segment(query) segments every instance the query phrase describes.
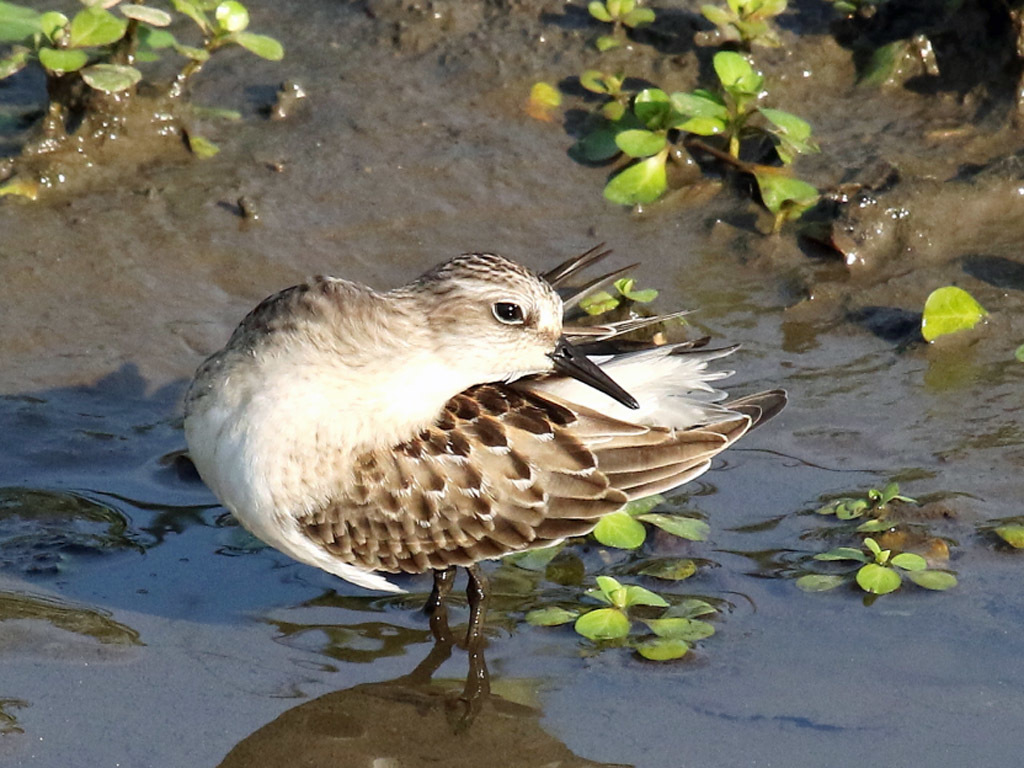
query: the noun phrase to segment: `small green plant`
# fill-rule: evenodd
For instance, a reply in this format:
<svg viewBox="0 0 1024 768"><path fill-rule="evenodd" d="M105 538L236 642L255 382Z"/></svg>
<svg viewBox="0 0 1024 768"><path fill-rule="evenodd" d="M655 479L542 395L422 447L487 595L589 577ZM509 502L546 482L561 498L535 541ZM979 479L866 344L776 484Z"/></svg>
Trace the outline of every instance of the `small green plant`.
<svg viewBox="0 0 1024 768"><path fill-rule="evenodd" d="M778 47L780 43L778 36L771 23L771 19L785 11L787 6L787 0L727 0L726 7L707 5L701 6L701 12L717 29L717 43L736 43L749 50L752 45Z"/></svg>
<svg viewBox="0 0 1024 768"><path fill-rule="evenodd" d="M618 121L625 113L629 105L630 95L622 89L625 80L624 73L609 74L598 70L587 70L579 75L580 86L593 93L609 96L609 101L605 102L599 110L601 115L609 121Z"/></svg>
<svg viewBox="0 0 1024 768"><path fill-rule="evenodd" d="M612 80L598 72L586 77L585 88L613 97L601 108L611 112L573 148L575 155L589 161L604 161L621 152L634 161L611 178L603 191L607 200L628 205L651 203L667 191L667 162L673 157L672 148L678 137L687 135L724 137L728 154L702 144L701 148L757 178L766 207L775 215L775 231L786 220L798 217L818 200L818 191L807 183L783 174L776 168L739 161L742 143L752 140L770 139L780 161L788 166L797 154L820 151L811 134L809 123L787 112L758 105L765 95L763 76L756 72L744 56L726 50L715 55L713 62L722 90L715 92L701 89L690 93L668 93L658 88L646 88L635 95L629 108L623 105L621 76Z"/></svg>
<svg viewBox="0 0 1024 768"><path fill-rule="evenodd" d="M249 32L249 12L238 0L170 0L174 12L193 21L202 37L199 47L181 43L167 28L175 19L173 13L141 3L116 0L80 0L84 7L70 17L58 11L42 12L0 0L0 42L11 46L7 54L0 59L0 79L8 77L35 63L45 73L49 102L43 126L43 139L34 151L38 154L51 153L67 141L69 124L75 116L83 116L83 124L95 113L98 124L111 124L111 116L123 111L144 75L138 65L155 61L168 50L184 58L184 65L166 89L166 96L174 100L182 96L191 79L218 49L237 45L263 58L276 61L283 57L283 47L271 37ZM32 184L17 178L0 190L31 196ZM216 152L212 144L200 141L194 148L198 154Z"/></svg>
<svg viewBox="0 0 1024 768"><path fill-rule="evenodd" d="M706 539L710 528L704 521L694 518L650 512L665 499L658 495L630 502L625 508L602 517L592 534L603 545L620 549L637 549L645 542L647 533L644 523L648 523L678 537L694 541L702 541Z"/></svg>
<svg viewBox="0 0 1024 768"><path fill-rule="evenodd" d="M574 622L575 631L589 640L607 646L634 648L644 658L661 661L681 658L689 651L693 643L714 635L714 626L697 618L716 613L716 609L706 601L690 598L673 607L657 593L637 585L624 585L610 576L597 576L597 587L587 591L586 595L604 606L584 611L573 608L547 607L529 612L525 617L528 622L536 626L555 626ZM661 608L665 610L656 618L639 615L638 608Z"/></svg>
<svg viewBox="0 0 1024 768"><path fill-rule="evenodd" d="M966 290L953 286L947 286L934 290L926 300L922 316L921 331L925 340L931 342L943 335L973 328L983 318L989 314Z"/></svg>
<svg viewBox="0 0 1024 768"><path fill-rule="evenodd" d="M1024 549L1024 524L1017 522L1013 522L1004 524L992 529L1001 539L1015 549Z"/></svg>
<svg viewBox="0 0 1024 768"><path fill-rule="evenodd" d="M853 573L837 574L807 574L797 579L796 584L801 590L814 592L830 590L848 581L852 574L858 586L866 592L877 595L888 594L900 588L903 574L917 585L930 590L945 590L957 585L955 574L947 571L930 569L924 557L915 553L901 552L894 554L891 549L884 549L871 537L864 539L864 548L840 547L815 555L814 559L820 561L849 561L860 564Z"/></svg>
<svg viewBox="0 0 1024 768"><path fill-rule="evenodd" d="M861 532L874 532L891 527L884 519L889 511L889 506L893 501L916 504L917 500L899 493L899 485L892 481L881 490L870 488L864 497L839 497L816 509L816 513L822 515L835 515L837 519L846 521L867 517L871 518L856 529Z"/></svg>
<svg viewBox="0 0 1024 768"><path fill-rule="evenodd" d="M655 14L653 10L639 6L636 0L595 0L588 5L588 11L592 17L602 22L613 24L613 31L611 35L602 35L594 42L599 51L605 51L622 45L624 41L626 28L633 29L654 22Z"/></svg>
<svg viewBox="0 0 1024 768"><path fill-rule="evenodd" d="M635 278L622 278L613 283L615 295L606 291L599 291L587 297L579 302L580 308L590 315L599 315L615 309L625 301L631 302L648 303L654 300L658 294L657 289L635 289Z"/></svg>

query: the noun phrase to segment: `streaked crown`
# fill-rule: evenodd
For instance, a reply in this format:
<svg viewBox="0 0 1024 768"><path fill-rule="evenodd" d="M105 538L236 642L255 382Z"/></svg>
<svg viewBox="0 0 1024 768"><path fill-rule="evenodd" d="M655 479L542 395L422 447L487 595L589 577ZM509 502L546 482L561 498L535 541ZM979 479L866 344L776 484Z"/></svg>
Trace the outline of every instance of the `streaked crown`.
<svg viewBox="0 0 1024 768"><path fill-rule="evenodd" d="M545 280L526 268L501 256L487 253L470 253L456 257L434 268L397 293L414 297L421 305L438 353L452 365L480 370L480 382L514 379L528 374L550 371L553 365L550 357L562 332L562 302L556 292Z"/></svg>

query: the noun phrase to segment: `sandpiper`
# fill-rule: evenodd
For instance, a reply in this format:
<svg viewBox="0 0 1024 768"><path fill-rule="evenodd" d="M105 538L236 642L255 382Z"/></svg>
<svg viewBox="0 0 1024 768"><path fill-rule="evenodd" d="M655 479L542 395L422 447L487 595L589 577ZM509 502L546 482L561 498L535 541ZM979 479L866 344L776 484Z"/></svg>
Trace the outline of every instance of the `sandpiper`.
<svg viewBox="0 0 1024 768"><path fill-rule="evenodd" d="M343 279L317 277L268 297L245 317L225 346L200 365L185 399L185 432L192 460L206 484L249 532L290 556L371 590L403 591L380 573L435 573L430 606L436 609L450 588L456 565L469 569L470 631L479 631L485 583L478 562L588 533L600 518L634 499L672 489L707 471L714 456L785 406L785 392L774 390L723 403L725 395L710 384L731 372L708 370L708 363L736 349L709 350L688 342L591 358L576 345L605 341L661 317L588 328L563 327L563 301L558 292L570 276L607 254L594 249L540 276L504 257L485 253L464 254L439 265L407 285L383 293Z"/></svg>

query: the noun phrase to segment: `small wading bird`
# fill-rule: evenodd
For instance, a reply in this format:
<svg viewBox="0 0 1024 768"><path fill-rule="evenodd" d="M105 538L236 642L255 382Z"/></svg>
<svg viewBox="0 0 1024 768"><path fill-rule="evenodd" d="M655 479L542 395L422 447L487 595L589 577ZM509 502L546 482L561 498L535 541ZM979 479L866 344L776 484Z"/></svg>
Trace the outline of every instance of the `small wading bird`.
<svg viewBox="0 0 1024 768"><path fill-rule="evenodd" d="M434 587L426 609L436 613L451 587L457 565L469 570L469 642L479 639L486 583L479 562L590 532L601 517L634 499L673 489L707 471L714 456L784 408L787 395L776 389L720 404L725 395L708 384L730 373L707 371L708 363L736 349L703 350L698 342L685 342L595 357L584 354L631 331L683 313L582 328L563 327L563 301L557 292L573 274L608 254L596 248L539 276L500 255L466 253L438 266L406 286L383 292L344 280L321 276L267 298L240 323L225 347L200 365L185 399L185 432L192 460L205 482L248 531L291 557L370 589L401 592L380 573L434 573ZM571 305L624 270L591 281L565 302Z"/></svg>

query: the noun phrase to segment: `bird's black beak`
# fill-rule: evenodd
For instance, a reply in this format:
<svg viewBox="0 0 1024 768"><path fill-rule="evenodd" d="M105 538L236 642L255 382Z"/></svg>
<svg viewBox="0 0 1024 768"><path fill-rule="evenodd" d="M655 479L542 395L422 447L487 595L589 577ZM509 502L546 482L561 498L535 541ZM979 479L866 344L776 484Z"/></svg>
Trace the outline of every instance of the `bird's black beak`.
<svg viewBox="0 0 1024 768"><path fill-rule="evenodd" d="M554 367L557 372L570 376L586 384L611 397L620 403L631 409L639 409L639 404L635 398L622 388L585 355L580 352L563 337L557 343L555 349L550 356L554 363Z"/></svg>

